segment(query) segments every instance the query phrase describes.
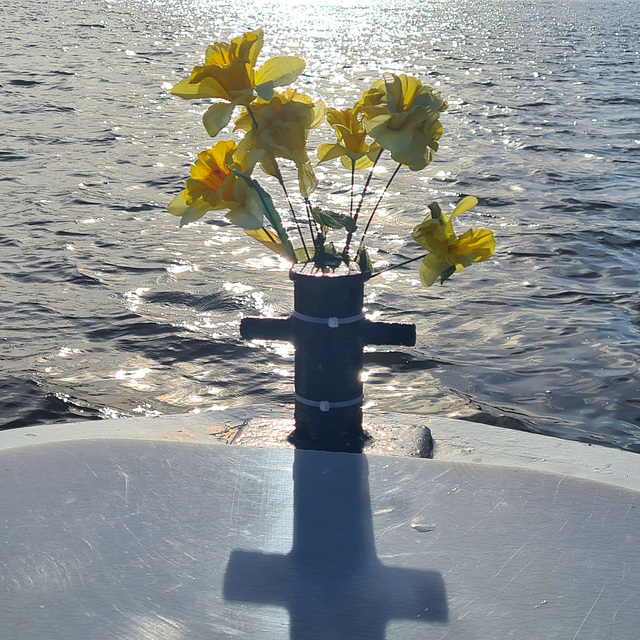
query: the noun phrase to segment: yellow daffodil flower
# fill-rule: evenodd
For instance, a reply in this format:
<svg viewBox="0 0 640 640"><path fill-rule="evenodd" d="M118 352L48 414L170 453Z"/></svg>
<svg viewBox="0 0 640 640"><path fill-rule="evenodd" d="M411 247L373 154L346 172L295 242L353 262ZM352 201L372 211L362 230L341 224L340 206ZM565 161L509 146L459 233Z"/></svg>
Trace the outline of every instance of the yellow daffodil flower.
<svg viewBox="0 0 640 640"><path fill-rule="evenodd" d="M302 194L306 199L317 187L317 180L313 172L306 149L307 136L310 129L318 127L324 118L325 106L321 101L314 103L311 98L294 90L288 89L281 93L276 93L270 101L258 100L250 106L251 114L246 108L235 121L235 129L247 132L243 142L249 149L262 151L263 155L260 161L262 169L268 174L279 179L280 173L274 158L284 158L292 161L297 165L299 185Z"/></svg>
<svg viewBox="0 0 640 640"><path fill-rule="evenodd" d="M334 144L327 143L319 146L317 155L320 163L339 157L344 167L351 171L353 165L357 169L365 169L371 167L379 153L380 147L377 143L367 144L366 139L367 135L362 123L362 115L356 108L343 110L327 109L326 121L334 129L338 142Z"/></svg>
<svg viewBox="0 0 640 640"><path fill-rule="evenodd" d="M422 223L415 227L412 234L413 239L430 252L423 260L420 270L420 277L422 285L426 287L431 286L440 276L443 281L456 271L460 271L474 262L486 261L492 255L495 249L495 242L492 231L485 229L474 231L470 229L457 238L451 221L456 217L471 210L478 202L475 197L468 196L457 205L450 217L441 212L436 202L432 207L432 212Z"/></svg>
<svg viewBox="0 0 640 640"><path fill-rule="evenodd" d="M353 110L356 112L368 113L372 116L370 111L367 111L368 108L383 105L386 95L386 91L383 80L375 81L371 88L370 88L363 93L359 101L354 105Z"/></svg>
<svg viewBox="0 0 640 640"><path fill-rule="evenodd" d="M213 138L227 124L236 105L248 106L257 96L266 100L271 100L276 86L286 86L295 81L305 68L305 63L302 59L291 56L276 57L267 61L256 71L253 71L263 44L263 31L259 29L233 39L230 43L217 42L206 49L204 65L194 67L189 78L181 81L174 86L171 93L185 99L216 98L230 103L215 103L206 113L203 119L208 132Z"/></svg>
<svg viewBox="0 0 640 640"><path fill-rule="evenodd" d="M261 153L251 152L247 153L232 141L221 141L210 149L200 153L191 169L191 176L186 183L186 188L168 205L168 211L174 215L181 217L180 226L196 221L211 210L229 210L226 216L231 222L245 229L252 230L262 229L264 208L260 200L243 180L239 180L232 170L250 174Z"/></svg>
<svg viewBox="0 0 640 640"><path fill-rule="evenodd" d="M295 81L305 67L305 61L292 55L273 58L264 63L258 70L254 71L258 56L263 46L263 31L259 29L233 39L231 43L217 42L206 49L204 65L195 66L190 77L173 86L172 93L185 99L216 98L245 105L250 103L257 96L269 100L273 95L274 87L288 85Z"/></svg>
<svg viewBox="0 0 640 640"><path fill-rule="evenodd" d="M375 82L369 90L365 92L354 108L364 114L366 131L382 147L390 151L393 159L413 171L417 171L426 167L433 159L433 155L438 149L438 141L442 135L443 129L439 121L440 113L447 109L448 105L439 94L416 78L404 75L386 74L384 79Z"/></svg>

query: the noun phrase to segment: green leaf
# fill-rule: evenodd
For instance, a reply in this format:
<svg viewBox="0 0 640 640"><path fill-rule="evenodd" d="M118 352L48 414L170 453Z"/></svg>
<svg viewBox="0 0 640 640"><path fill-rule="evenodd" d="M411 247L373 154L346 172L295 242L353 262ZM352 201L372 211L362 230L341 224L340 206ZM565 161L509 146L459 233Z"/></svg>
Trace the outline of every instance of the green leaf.
<svg viewBox="0 0 640 640"><path fill-rule="evenodd" d="M437 202L434 202L428 206L429 210L431 211L432 217L435 221L436 220L440 219L442 212L441 208Z"/></svg>
<svg viewBox="0 0 640 640"><path fill-rule="evenodd" d="M310 258L307 258L307 254L306 250L302 247L295 249L295 254L298 262L304 263L306 262L310 262L314 260L314 251L312 247L308 247L309 254Z"/></svg>
<svg viewBox="0 0 640 640"><path fill-rule="evenodd" d="M336 250L333 243L324 246L324 251L322 255L318 254L313 258L317 266L319 265L333 269L337 268L343 261L342 257Z"/></svg>
<svg viewBox="0 0 640 640"><path fill-rule="evenodd" d="M314 239L315 250L313 257L313 261L316 267L324 272L327 269L335 269L343 262L343 258L337 251L333 243L325 244L325 235L319 232Z"/></svg>
<svg viewBox="0 0 640 640"><path fill-rule="evenodd" d="M347 232L354 233L357 227L355 220L351 217L346 215L333 212L328 210L324 210L317 208L312 208L313 219L324 227L335 229L345 228Z"/></svg>
<svg viewBox="0 0 640 640"><path fill-rule="evenodd" d="M357 228L357 225L354 219L349 216L341 216L344 220L344 226L346 230L347 231L354 234Z"/></svg>
<svg viewBox="0 0 640 640"><path fill-rule="evenodd" d="M455 266L450 266L444 271L440 274L441 284L442 284L457 271Z"/></svg>
<svg viewBox="0 0 640 640"><path fill-rule="evenodd" d="M296 253L287 233L283 226L280 215L275 208L270 195L262 188L258 182L245 174L231 168L232 173L246 182L250 188L254 190L261 201L264 209L265 216L276 232L285 249L288 258L294 263L298 262Z"/></svg>
<svg viewBox="0 0 640 640"><path fill-rule="evenodd" d="M357 258L357 263L359 267L362 274L366 273L370 273L372 270L372 264L366 248L363 248L358 251Z"/></svg>

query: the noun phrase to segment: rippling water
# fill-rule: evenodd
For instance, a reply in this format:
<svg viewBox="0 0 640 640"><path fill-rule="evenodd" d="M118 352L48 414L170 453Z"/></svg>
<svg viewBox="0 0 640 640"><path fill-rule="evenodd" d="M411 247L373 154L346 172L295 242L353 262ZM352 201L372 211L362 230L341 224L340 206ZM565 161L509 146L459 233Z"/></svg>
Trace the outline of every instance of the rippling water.
<svg viewBox="0 0 640 640"><path fill-rule="evenodd" d="M473 226L492 226L499 244L495 258L428 290L418 289L415 263L375 279L367 288L367 313L385 320L416 322L419 338L417 348L377 349L366 354L367 402L378 409L454 416L576 439L595 440L640 452L640 272L640 2L457 0L397 1L216 2L212 0L48 0L4 0L0 15L3 44L0 54L0 345L0 428L91 417L176 413L292 399L292 350L288 345L244 343L238 335L242 315L284 315L292 309L292 290L285 266L215 214L181 231L164 207L181 188L194 154L210 144L199 119L207 105L172 98L167 90L199 60L207 44L262 25L267 36L263 55L300 54L309 64L297 87L336 106L350 103L383 71L407 71L438 87L452 105L443 118L445 133L437 159L425 173L400 172L371 237L379 267L419 255L407 237L432 199L451 205L463 194L475 194L481 202ZM338 207L346 203L347 176L324 164L319 171L321 201ZM381 190L390 172L377 172L373 185ZM330 136L325 128L312 138L315 146Z"/></svg>

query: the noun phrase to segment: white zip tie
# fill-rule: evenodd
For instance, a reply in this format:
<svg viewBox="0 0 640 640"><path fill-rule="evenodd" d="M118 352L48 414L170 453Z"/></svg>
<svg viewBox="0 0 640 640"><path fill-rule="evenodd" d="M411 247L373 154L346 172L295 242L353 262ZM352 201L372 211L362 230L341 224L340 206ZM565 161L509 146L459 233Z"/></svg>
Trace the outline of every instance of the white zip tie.
<svg viewBox="0 0 640 640"><path fill-rule="evenodd" d="M302 404L319 409L323 412L327 412L331 409L343 408L361 404L365 395L362 394L354 399L346 401L332 402L324 400L325 401L315 401L304 398L296 393L294 393L294 399Z"/></svg>
<svg viewBox="0 0 640 640"><path fill-rule="evenodd" d="M365 317L364 312L357 315L342 318L334 317L313 317L294 311L292 317L305 322L320 324L326 324L331 328L336 328L341 325L353 323L364 319Z"/></svg>

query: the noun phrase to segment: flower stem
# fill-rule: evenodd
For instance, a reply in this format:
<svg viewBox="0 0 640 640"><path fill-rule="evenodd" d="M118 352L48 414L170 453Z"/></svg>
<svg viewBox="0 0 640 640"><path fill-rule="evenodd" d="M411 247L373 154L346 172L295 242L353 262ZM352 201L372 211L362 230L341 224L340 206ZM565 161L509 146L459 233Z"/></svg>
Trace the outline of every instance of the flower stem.
<svg viewBox="0 0 640 640"><path fill-rule="evenodd" d="M254 114L249 104L246 108L248 113L250 116L253 124L253 128L258 131L259 126Z"/></svg>
<svg viewBox="0 0 640 640"><path fill-rule="evenodd" d="M357 222L358 216L364 201L365 196L373 175L375 167L382 154L383 150L381 147L380 150L372 166L366 181L354 216L353 215L354 222ZM353 236L353 232L348 232L347 238L343 252L343 259L348 262L348 255L351 241ZM355 162L354 164L354 170L355 168Z"/></svg>
<svg viewBox="0 0 640 640"><path fill-rule="evenodd" d="M368 231L369 227L378 208L385 194L389 188L393 180L399 171L402 165L399 163L394 172L387 183L380 196L373 210L365 227L358 249L359 250L363 247L365 238Z"/></svg>
<svg viewBox="0 0 640 640"><path fill-rule="evenodd" d="M356 161L352 159L351 166L351 172L350 195L350 217L353 217L353 203L354 189L355 171L355 167Z"/></svg>
<svg viewBox="0 0 640 640"><path fill-rule="evenodd" d="M407 260L382 270L376 273L371 276L372 278L377 276L383 273L403 266L425 258L430 253L426 253L426 254Z"/></svg>
<svg viewBox="0 0 640 640"><path fill-rule="evenodd" d="M272 242L277 243L277 239L270 230L263 226L262 229L267 235Z"/></svg>
<svg viewBox="0 0 640 640"><path fill-rule="evenodd" d="M302 228L297 218L296 213L285 185L283 177L278 163L275 157L272 156L271 159L278 175L275 176L283 190L299 234L307 259L310 260L310 255L302 233ZM246 108L252 120L253 127L257 133L259 125L249 104Z"/></svg>
<svg viewBox="0 0 640 640"><path fill-rule="evenodd" d="M312 240L315 246L315 238L317 234L321 233L321 227L313 217L312 206L309 198L305 198L305 202L308 221L310 231ZM315 232L313 227L315 223Z"/></svg>
<svg viewBox="0 0 640 640"><path fill-rule="evenodd" d="M274 164L277 170L277 174L276 178L281 186L285 195L287 201L299 234L307 259L310 260L310 255L302 232L302 228L296 214L291 200L285 185L285 183L278 164L275 158L273 158Z"/></svg>
<svg viewBox="0 0 640 640"><path fill-rule="evenodd" d="M369 174L366 181L361 195L360 200L355 213L354 219L356 222L364 200L365 196L373 175L375 167L382 154L383 150L381 147L380 150L372 166Z"/></svg>

